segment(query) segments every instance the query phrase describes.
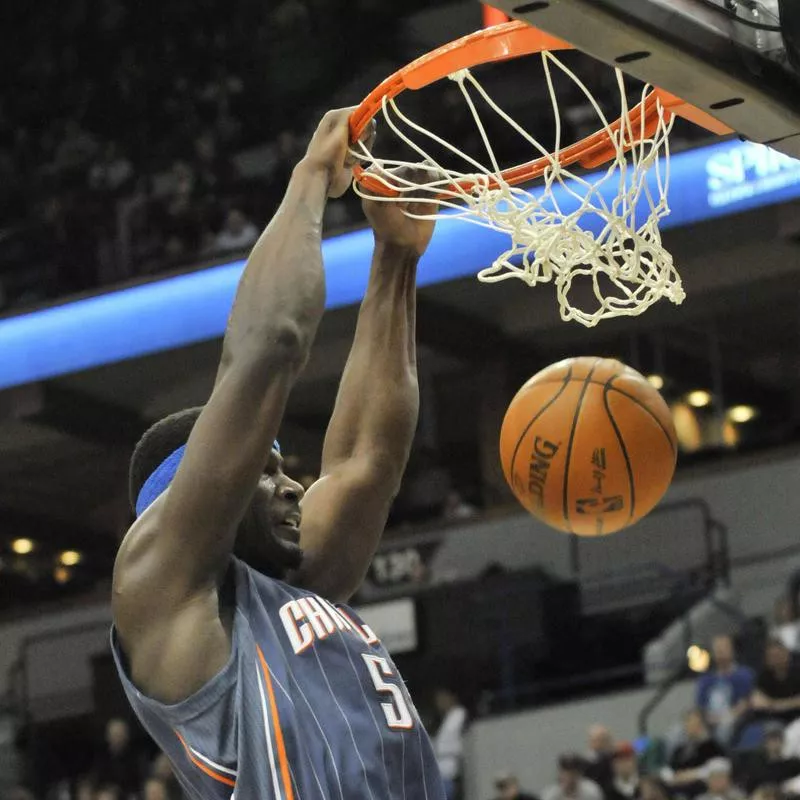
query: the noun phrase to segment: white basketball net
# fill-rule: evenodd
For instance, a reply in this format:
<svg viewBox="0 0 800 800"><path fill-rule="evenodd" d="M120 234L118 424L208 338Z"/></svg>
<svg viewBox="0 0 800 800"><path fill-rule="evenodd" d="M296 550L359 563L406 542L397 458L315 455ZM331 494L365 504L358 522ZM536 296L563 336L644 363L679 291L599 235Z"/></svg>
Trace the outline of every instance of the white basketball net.
<svg viewBox="0 0 800 800"><path fill-rule="evenodd" d="M352 153L376 170L378 179L397 192L397 196L372 198L388 202L433 199L440 195L439 207L450 210L433 214L429 218L454 217L509 234L511 246L477 275L485 284L516 278L531 286L554 282L562 320L575 320L590 328L605 318L639 315L664 296L677 305L686 297L671 255L662 245L658 222L668 214L669 145L672 117L658 104L659 124L653 136L645 136L644 113L639 124L630 119L623 74L617 69L623 123L616 132L587 87L551 52L543 52L542 60L555 119L555 149L553 154L501 109L467 69L449 77L459 86L478 128L489 161L483 164L402 114L394 100L384 101L382 111L385 122L421 159L415 162L376 158L362 143ZM551 69L555 65L573 80L592 105L618 153L596 180L588 180L560 164L562 124ZM532 157L545 156L550 160L539 187L530 191L508 185L500 176L501 168L475 104L473 92L530 144ZM466 165L466 172L444 166L410 135L414 132L442 147ZM406 166L425 167L431 182L417 183L387 171ZM594 301L583 291L573 292L574 285L591 285ZM355 191L363 197L367 192L356 182ZM458 181L469 180L470 188L457 187ZM498 181L498 188L490 187L490 178ZM642 100L651 89L645 86ZM609 187L614 195L609 203Z"/></svg>

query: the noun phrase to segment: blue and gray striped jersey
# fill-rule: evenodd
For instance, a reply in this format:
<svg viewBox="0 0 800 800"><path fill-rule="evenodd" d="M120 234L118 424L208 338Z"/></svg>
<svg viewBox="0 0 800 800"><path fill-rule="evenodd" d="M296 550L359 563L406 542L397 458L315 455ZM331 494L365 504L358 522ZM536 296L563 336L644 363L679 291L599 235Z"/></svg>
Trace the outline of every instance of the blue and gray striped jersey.
<svg viewBox="0 0 800 800"><path fill-rule="evenodd" d="M350 608L332 604L310 592L267 578L233 557L236 598L231 657L219 674L195 694L177 705L163 705L139 692L128 677L116 635L112 630L112 645L117 668L131 705L146 729L169 757L189 798L255 800L443 800L444 793L432 747L408 692L389 655L376 636Z"/></svg>

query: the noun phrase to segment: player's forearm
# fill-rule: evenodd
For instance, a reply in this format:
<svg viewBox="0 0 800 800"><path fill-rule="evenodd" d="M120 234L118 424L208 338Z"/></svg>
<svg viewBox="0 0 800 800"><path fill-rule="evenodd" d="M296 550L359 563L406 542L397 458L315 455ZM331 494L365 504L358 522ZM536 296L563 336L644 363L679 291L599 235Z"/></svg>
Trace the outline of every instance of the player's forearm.
<svg viewBox="0 0 800 800"><path fill-rule="evenodd" d="M301 365L305 362L324 309L325 286L321 252L322 219L326 203L329 177L326 171L301 161L295 169L280 207L252 250L240 283L228 325L223 347L223 356L217 380L232 363L243 363L249 366L268 361L275 355L286 355Z"/></svg>
<svg viewBox="0 0 800 800"><path fill-rule="evenodd" d="M395 472L398 482L404 470L417 424L419 401L416 362L415 326L416 316L416 272L419 255L405 248L376 244L368 286L360 310L354 340L343 375L323 451L323 470L354 456L364 454L380 459Z"/></svg>

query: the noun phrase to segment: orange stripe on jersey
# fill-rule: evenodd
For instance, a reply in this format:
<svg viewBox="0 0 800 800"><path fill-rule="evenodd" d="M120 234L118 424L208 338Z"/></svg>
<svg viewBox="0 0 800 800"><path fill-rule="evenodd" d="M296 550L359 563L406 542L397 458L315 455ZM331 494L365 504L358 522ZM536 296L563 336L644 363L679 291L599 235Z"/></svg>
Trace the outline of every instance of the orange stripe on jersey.
<svg viewBox="0 0 800 800"><path fill-rule="evenodd" d="M261 649L258 645L257 650L264 676L269 699L272 720L281 773L286 800L293 800L292 786L287 755L271 680L270 672Z"/></svg>
<svg viewBox="0 0 800 800"><path fill-rule="evenodd" d="M207 775L219 782L231 787L235 787L236 783L232 778L219 774L195 757L193 753L181 735L175 730L176 735L185 749L188 757L193 764Z"/></svg>

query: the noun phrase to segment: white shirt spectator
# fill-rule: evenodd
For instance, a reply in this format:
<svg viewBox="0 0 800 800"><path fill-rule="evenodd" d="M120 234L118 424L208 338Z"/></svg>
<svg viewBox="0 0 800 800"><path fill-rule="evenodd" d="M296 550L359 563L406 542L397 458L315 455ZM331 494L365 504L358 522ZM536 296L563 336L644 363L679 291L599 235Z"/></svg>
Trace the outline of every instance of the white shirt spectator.
<svg viewBox="0 0 800 800"><path fill-rule="evenodd" d="M462 498L460 494L455 491L450 491L446 497L442 514L443 519L450 521L454 521L472 518L477 515L477 509Z"/></svg>
<svg viewBox="0 0 800 800"><path fill-rule="evenodd" d="M107 145L103 160L96 163L91 167L89 174L89 183L92 188L101 189L116 190L132 177L133 173L132 165L126 158L117 155L113 145Z"/></svg>
<svg viewBox="0 0 800 800"><path fill-rule="evenodd" d="M773 637L778 638L782 641L786 648L792 652L798 652L800 649L800 623L795 621L782 624L772 629L771 634Z"/></svg>
<svg viewBox="0 0 800 800"><path fill-rule="evenodd" d="M698 798L698 800L745 800L745 796L741 789L732 783L731 774L732 767L730 759L720 757L711 759L704 768L707 791Z"/></svg>
<svg viewBox="0 0 800 800"><path fill-rule="evenodd" d="M442 777L447 780L454 780L459 777L461 770L461 762L463 754L463 734L467 719L467 713L465 708L461 706L455 706L446 713L433 739L434 750Z"/></svg>
<svg viewBox="0 0 800 800"><path fill-rule="evenodd" d="M580 778L573 792L566 793L562 787L558 784L551 786L544 790L541 796L541 800L603 800L603 793L599 786L594 782L584 778Z"/></svg>
<svg viewBox="0 0 800 800"><path fill-rule="evenodd" d="M255 244L259 236L259 229L239 211L235 209L229 212L225 225L216 238L216 250L220 252L239 250L244 250Z"/></svg>
<svg viewBox="0 0 800 800"><path fill-rule="evenodd" d="M783 750L783 754L784 758L800 758L800 718L787 726L784 731Z"/></svg>

